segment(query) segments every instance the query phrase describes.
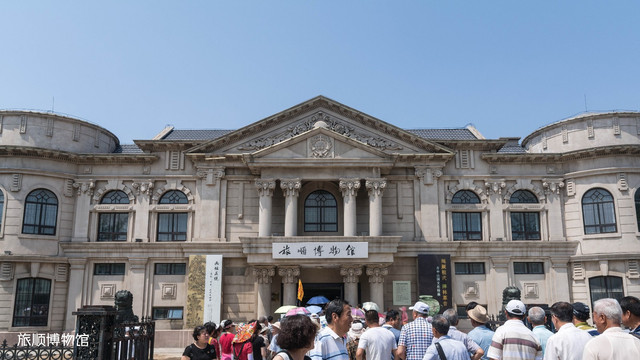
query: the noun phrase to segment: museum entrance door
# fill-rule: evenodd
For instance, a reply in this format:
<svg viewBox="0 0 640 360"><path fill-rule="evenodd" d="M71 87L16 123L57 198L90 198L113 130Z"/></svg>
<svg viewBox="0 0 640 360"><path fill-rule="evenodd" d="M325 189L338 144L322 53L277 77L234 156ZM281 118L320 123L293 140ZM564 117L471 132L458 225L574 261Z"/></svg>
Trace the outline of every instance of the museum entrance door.
<svg viewBox="0 0 640 360"><path fill-rule="evenodd" d="M305 307L308 300L315 296L323 295L330 300L338 298L343 299L344 297L344 283L303 283L304 295L302 303Z"/></svg>

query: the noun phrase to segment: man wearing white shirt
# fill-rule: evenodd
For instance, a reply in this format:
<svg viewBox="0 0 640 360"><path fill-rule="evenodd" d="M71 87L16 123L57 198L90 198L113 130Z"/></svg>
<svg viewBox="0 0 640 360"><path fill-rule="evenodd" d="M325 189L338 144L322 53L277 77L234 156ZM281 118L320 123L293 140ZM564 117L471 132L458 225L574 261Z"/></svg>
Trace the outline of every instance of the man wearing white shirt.
<svg viewBox="0 0 640 360"><path fill-rule="evenodd" d="M544 360L581 360L583 355L584 348L587 342L593 338L588 332L578 329L573 324L573 308L571 304L567 302L557 302L550 307L552 317L551 320L555 328L559 330L547 340L544 356Z"/></svg>
<svg viewBox="0 0 640 360"><path fill-rule="evenodd" d="M585 347L582 360L598 360L602 359L613 360L633 360L640 359L640 339L626 332L621 328L622 318L622 310L617 300L610 298L606 298L595 301L593 308L593 320L600 335L592 338Z"/></svg>

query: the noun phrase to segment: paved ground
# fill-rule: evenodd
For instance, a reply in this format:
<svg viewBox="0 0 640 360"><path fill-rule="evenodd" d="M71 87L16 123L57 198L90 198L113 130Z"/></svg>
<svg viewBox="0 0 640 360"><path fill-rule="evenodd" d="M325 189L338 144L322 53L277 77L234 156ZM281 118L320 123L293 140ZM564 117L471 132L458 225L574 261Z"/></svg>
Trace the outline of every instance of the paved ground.
<svg viewBox="0 0 640 360"><path fill-rule="evenodd" d="M184 348L157 348L157 346L154 350L154 360L180 360L182 354L184 350Z"/></svg>

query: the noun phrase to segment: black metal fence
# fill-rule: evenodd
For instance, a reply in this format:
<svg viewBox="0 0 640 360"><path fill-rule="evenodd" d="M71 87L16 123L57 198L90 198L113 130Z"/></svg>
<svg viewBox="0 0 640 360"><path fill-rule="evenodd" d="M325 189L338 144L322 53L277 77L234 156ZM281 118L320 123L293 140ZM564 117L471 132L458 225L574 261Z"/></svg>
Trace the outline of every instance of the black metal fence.
<svg viewBox="0 0 640 360"><path fill-rule="evenodd" d="M155 328L155 322L148 318L143 318L141 322L137 323L127 323L114 325L113 330L113 339L112 337L113 348L111 356L111 360L149 359L153 359L154 340Z"/></svg>
<svg viewBox="0 0 640 360"><path fill-rule="evenodd" d="M37 346L18 346L17 344L10 347L5 339L0 346L0 360L34 359L49 359L53 360L74 359L74 354L73 346L65 346L61 343L56 345L50 344L47 346L43 345Z"/></svg>

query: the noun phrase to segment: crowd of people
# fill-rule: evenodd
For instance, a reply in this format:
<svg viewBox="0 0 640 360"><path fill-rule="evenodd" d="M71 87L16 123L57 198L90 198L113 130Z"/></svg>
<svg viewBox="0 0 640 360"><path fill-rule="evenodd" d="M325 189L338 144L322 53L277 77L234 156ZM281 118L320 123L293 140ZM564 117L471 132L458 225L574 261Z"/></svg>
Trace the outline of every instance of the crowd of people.
<svg viewBox="0 0 640 360"><path fill-rule="evenodd" d="M236 326L231 320L223 320L221 324L207 323L194 329L194 342L185 349L181 360L219 359L224 360L485 360L543 360L636 360L640 359L640 299L628 295L619 301L608 297L594 302L593 311L584 303L555 302L547 311L537 306L527 308L521 300L510 300L503 309L506 322L492 324L485 307L474 302L467 305L466 313L473 329L466 333L458 329L458 314L455 309L446 309L440 314L429 316L429 305L419 301L409 308L412 312L412 322L402 318L398 310L390 310L383 314L372 308L356 312L364 316L355 316L350 305L343 300L337 299L326 304L321 314L285 316L281 321L273 323L271 318L265 317ZM590 317L595 327L588 325Z"/></svg>

